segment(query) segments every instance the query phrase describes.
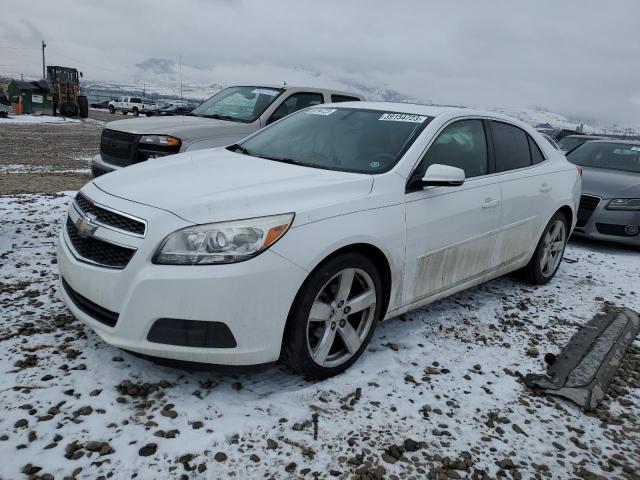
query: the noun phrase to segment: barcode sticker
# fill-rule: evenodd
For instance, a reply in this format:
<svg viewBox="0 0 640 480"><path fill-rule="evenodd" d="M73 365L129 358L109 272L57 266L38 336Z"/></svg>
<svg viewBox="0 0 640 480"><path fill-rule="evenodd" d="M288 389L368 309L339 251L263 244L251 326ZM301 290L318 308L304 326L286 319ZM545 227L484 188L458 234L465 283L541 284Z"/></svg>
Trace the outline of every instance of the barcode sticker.
<svg viewBox="0 0 640 480"><path fill-rule="evenodd" d="M423 123L427 117L425 116L407 114L395 113L384 113L378 120L385 121L395 121L415 123Z"/></svg>

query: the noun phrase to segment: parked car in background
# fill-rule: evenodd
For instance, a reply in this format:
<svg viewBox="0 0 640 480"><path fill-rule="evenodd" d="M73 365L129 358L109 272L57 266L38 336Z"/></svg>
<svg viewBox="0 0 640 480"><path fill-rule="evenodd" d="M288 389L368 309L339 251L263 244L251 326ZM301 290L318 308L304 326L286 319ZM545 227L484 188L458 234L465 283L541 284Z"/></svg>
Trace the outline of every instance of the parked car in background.
<svg viewBox="0 0 640 480"><path fill-rule="evenodd" d="M120 112L124 114L133 113L134 116L139 116L141 113L147 116L151 116L156 113L157 107L154 102L146 102L142 99L138 97L134 97L124 96L117 100L109 102L108 106L110 113Z"/></svg>
<svg viewBox="0 0 640 480"><path fill-rule="evenodd" d="M159 106L155 114L162 116L185 115L191 112L196 106L186 102L166 102Z"/></svg>
<svg viewBox="0 0 640 480"><path fill-rule="evenodd" d="M110 100L106 100L101 102L92 103L89 105L93 108L104 109L109 109Z"/></svg>
<svg viewBox="0 0 640 480"><path fill-rule="evenodd" d="M566 158L583 169L583 189L575 234L601 240L608 240L636 246L640 246L640 141L612 140L589 141L569 153Z"/></svg>
<svg viewBox="0 0 640 480"><path fill-rule="evenodd" d="M182 152L229 145L253 133L266 125L273 123L296 111L318 104L361 100L361 96L346 92L317 88L285 86L274 87L264 86L234 86L222 90L201 104L186 116L163 118L159 117L143 120L127 120L108 123L102 133L100 153L92 158L93 177L124 167L150 159Z"/></svg>
<svg viewBox="0 0 640 480"><path fill-rule="evenodd" d="M584 143L589 141L594 140L606 139L607 137L603 136L591 135L569 135L564 137L558 141L558 145L561 151L563 151L565 154L576 148Z"/></svg>
<svg viewBox="0 0 640 480"><path fill-rule="evenodd" d="M580 171L531 127L503 115L457 108L390 103L353 102L311 107L291 115L226 148L208 149L136 165L92 180L77 194L59 238L58 257L62 297L72 312L110 344L151 356L227 365L253 365L282 360L308 378L326 378L347 369L365 351L378 322L518 269L534 285L551 281L561 263L566 241L573 228L580 194ZM250 122L262 115L226 108Z"/></svg>

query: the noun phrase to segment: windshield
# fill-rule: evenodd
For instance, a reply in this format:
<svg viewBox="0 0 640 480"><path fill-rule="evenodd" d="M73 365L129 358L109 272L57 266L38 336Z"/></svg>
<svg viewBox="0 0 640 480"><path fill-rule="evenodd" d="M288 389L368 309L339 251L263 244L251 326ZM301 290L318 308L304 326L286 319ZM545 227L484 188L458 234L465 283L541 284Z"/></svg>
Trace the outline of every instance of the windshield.
<svg viewBox="0 0 640 480"><path fill-rule="evenodd" d="M201 104L191 112L191 115L209 118L219 118L219 119L249 123L255 121L273 102L283 91L282 89L251 86L243 86L241 87L230 87L219 92Z"/></svg>
<svg viewBox="0 0 640 480"><path fill-rule="evenodd" d="M640 143L636 144L628 144L609 142L588 142L568 154L567 159L572 163L586 167L599 168L626 171L640 173Z"/></svg>
<svg viewBox="0 0 640 480"><path fill-rule="evenodd" d="M558 141L558 145L560 149L564 151L568 151L573 149L578 146L588 141L588 138L572 137L565 137Z"/></svg>
<svg viewBox="0 0 640 480"><path fill-rule="evenodd" d="M372 174L382 173L392 168L432 118L427 116L351 108L336 108L314 107L293 114L251 137L235 148L243 153L259 157L318 168Z"/></svg>

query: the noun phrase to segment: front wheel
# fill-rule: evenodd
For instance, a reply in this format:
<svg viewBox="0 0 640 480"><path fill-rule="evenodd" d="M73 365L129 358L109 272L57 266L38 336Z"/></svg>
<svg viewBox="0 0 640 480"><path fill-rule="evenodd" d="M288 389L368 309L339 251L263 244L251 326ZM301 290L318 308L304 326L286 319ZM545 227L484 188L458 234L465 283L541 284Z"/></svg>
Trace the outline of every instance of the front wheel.
<svg viewBox="0 0 640 480"><path fill-rule="evenodd" d="M282 360L294 370L311 379L324 379L335 375L345 370L359 358L368 344L382 313L383 298L381 277L374 263L366 257L358 254L344 254L330 260L315 270L306 281L295 300L288 318L282 349Z"/></svg>
<svg viewBox="0 0 640 480"><path fill-rule="evenodd" d="M538 244L533 256L528 265L523 269L524 279L530 283L540 285L545 284L553 278L557 271L561 263L568 238L568 231L567 220L564 214L557 212L552 218L547 225Z"/></svg>

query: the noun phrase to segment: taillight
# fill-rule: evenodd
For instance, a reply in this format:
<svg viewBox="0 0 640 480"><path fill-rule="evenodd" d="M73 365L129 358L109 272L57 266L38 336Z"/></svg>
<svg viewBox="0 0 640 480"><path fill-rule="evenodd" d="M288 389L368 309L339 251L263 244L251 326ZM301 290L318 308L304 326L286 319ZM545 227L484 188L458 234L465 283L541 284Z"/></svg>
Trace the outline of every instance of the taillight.
<svg viewBox="0 0 640 480"><path fill-rule="evenodd" d="M581 177L583 173L583 167L580 165L576 165L576 167L580 175Z"/></svg>

